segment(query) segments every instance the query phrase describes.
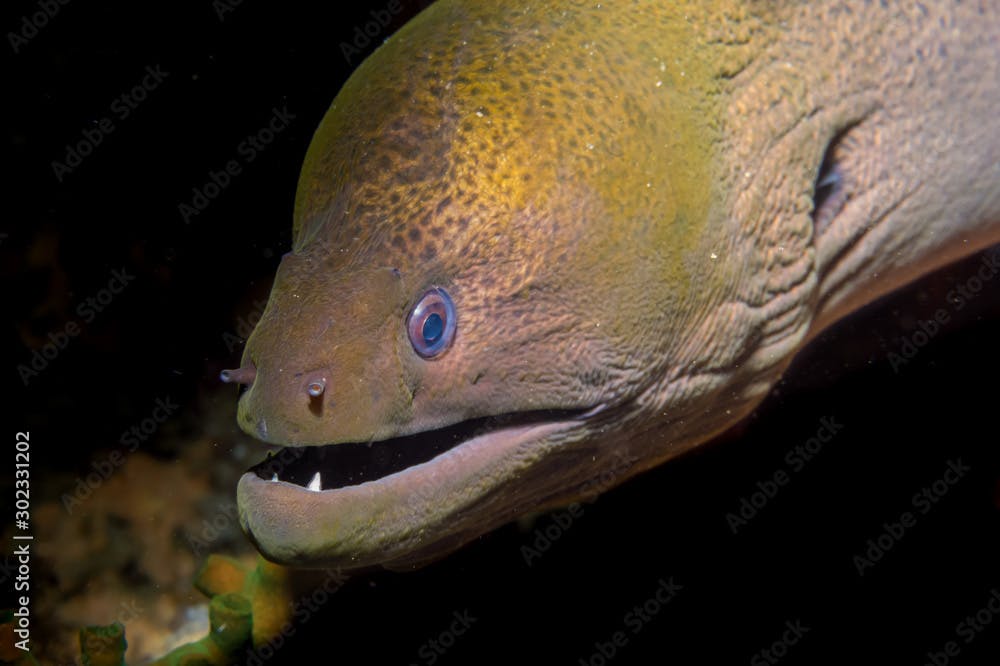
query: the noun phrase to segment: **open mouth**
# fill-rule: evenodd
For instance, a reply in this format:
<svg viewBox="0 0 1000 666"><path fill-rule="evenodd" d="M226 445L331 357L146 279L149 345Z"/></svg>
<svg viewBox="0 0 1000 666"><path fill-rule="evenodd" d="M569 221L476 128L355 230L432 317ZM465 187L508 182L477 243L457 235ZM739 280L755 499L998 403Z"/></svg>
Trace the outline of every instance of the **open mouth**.
<svg viewBox="0 0 1000 666"><path fill-rule="evenodd" d="M562 454L568 442L580 441L592 416L603 408L575 410L565 409L538 410L472 419L442 428L380 441L285 447L241 476L237 490L241 526L266 559L280 564L307 568L337 566L352 570L377 565L407 568L436 559L475 537L514 518L528 507L539 506L561 492L574 468Z"/></svg>
<svg viewBox="0 0 1000 666"><path fill-rule="evenodd" d="M585 415L586 410L567 410L551 409L496 415L468 420L446 427L381 441L344 443L316 446L287 447L269 455L267 459L251 468L249 472L266 481L283 481L314 491L333 490L377 480L426 462L472 439L500 430L575 419Z"/></svg>

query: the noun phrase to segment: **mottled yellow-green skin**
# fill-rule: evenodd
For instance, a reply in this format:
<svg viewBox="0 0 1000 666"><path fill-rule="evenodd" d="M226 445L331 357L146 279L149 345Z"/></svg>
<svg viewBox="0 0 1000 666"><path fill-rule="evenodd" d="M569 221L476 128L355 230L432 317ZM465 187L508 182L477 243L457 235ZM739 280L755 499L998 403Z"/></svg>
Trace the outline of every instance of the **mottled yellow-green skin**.
<svg viewBox="0 0 1000 666"><path fill-rule="evenodd" d="M384 437L496 411L592 405L621 397L630 388L627 376L664 358L665 345L690 323L675 315L688 302L710 302L731 276L701 260L714 241L706 225L710 209L724 199L715 158L720 145L720 80L733 60L713 57L727 47L689 29L686 15L708 20L696 4L640 3L626 9L568 2L563 9L532 2L437 3L413 20L361 66L341 91L319 128L305 160L296 202L294 256L280 272L272 303L292 293L298 302L267 314L248 348L280 348L303 359L304 370L329 367L332 377L363 378L354 386L337 385L330 401L351 405L374 393L378 397L367 417L303 419L305 400L281 407L302 380L274 386L278 396L247 396L248 410L257 399L267 403L269 440L322 443ZM411 364L396 322L431 283L448 287L460 311L462 344L442 362ZM369 289L375 270L393 268L401 272L401 288ZM326 322L340 313L356 323L342 330ZM374 355L384 359L377 375L364 369ZM262 358L259 373L270 372Z"/></svg>
<svg viewBox="0 0 1000 666"><path fill-rule="evenodd" d="M587 411L587 418L550 422L544 429L492 432L399 475L322 493L245 476L239 488L242 522L267 557L300 565L404 563L435 557L518 514L591 493L587 485L610 467L619 482L711 437L753 409L808 337L841 315L927 270L999 239L1000 201L995 173L997 82L998 48L987 27L998 11L987 4L935 2L912 6L857 2L565 2L440 0L409 23L358 68L325 115L306 156L295 206L293 251L282 261L268 307L247 346L243 364L257 371L239 406L241 427L265 440L294 446L383 441L484 416L550 409ZM417 355L406 336L406 314L431 286L447 289L457 310L457 333L449 351L431 361ZM827 151L840 167L837 204L814 213L814 184ZM305 388L319 379L327 383L321 398L310 397Z"/></svg>
<svg viewBox="0 0 1000 666"><path fill-rule="evenodd" d="M540 211L574 204L573 197L552 188L561 180L570 180L576 195L594 200L618 237L627 242L644 231L651 242L689 248L698 227L689 219L704 215L712 189L709 146L714 142L715 92L701 88L712 78L704 51L713 48L679 25L687 7L649 4L637 11L595 10L593 5L568 3L562 12L538 3L438 3L409 23L387 47L363 63L335 101L317 132L305 162L296 205L296 247L309 245L320 226L331 231L331 209L345 216L344 224L333 224L338 236L378 244L377 257L402 262L404 257L447 260L457 246L469 249L473 256L492 261L517 252L519 265L536 253L532 244L540 239L561 240L559 220L518 220L516 215L529 208ZM518 232L508 248L490 242L490 234ZM567 249L561 248L545 258L558 260ZM639 220L647 224L638 230L627 222ZM478 27L497 24L493 34Z"/></svg>

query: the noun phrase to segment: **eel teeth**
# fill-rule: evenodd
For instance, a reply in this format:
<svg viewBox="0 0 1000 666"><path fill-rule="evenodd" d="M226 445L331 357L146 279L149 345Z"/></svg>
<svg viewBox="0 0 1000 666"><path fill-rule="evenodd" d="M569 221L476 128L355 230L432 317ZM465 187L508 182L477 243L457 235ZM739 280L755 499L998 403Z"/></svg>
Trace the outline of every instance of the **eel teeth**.
<svg viewBox="0 0 1000 666"><path fill-rule="evenodd" d="M316 472L308 484L307 488L312 491L322 491L320 472Z"/></svg>

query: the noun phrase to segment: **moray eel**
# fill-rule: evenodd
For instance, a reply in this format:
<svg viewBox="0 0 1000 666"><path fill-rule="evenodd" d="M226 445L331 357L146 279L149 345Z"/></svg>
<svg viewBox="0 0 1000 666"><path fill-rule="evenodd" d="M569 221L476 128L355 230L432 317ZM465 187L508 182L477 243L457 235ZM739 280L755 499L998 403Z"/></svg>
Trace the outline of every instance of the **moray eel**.
<svg viewBox="0 0 1000 666"><path fill-rule="evenodd" d="M280 263L267 308L247 343L241 368L224 372L224 379L242 384L237 419L246 433L287 448L244 474L237 489L242 526L265 557L287 565L408 568L427 562L518 516L585 499L706 441L747 415L763 398L799 349L831 322L922 274L1000 241L1000 5L994 2L685 2L441 0L418 15L360 65L331 104L307 151L295 201L293 247Z"/></svg>

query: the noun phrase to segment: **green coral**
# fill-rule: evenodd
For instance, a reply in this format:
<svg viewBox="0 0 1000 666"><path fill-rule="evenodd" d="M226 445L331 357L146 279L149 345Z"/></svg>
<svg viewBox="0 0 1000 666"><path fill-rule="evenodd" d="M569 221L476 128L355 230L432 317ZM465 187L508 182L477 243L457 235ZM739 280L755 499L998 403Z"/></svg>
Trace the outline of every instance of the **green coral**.
<svg viewBox="0 0 1000 666"><path fill-rule="evenodd" d="M326 579L320 580L321 572L294 571L268 562L260 557L252 569L229 556L210 555L200 569L194 582L196 589L211 598L209 606L210 631L201 639L181 646L152 662L152 666L222 666L236 662L249 653L271 653L283 642L279 639L288 632L297 596L308 590L329 593L329 583L341 584L339 572L326 572ZM79 634L81 662L84 666L125 666L126 639L124 626L117 622L111 625L83 627ZM0 652L0 663L21 666L37 666L37 662L29 652L12 649ZM13 615L9 612L0 616L0 632L13 636ZM13 640L4 643L13 645Z"/></svg>
<svg viewBox="0 0 1000 666"><path fill-rule="evenodd" d="M259 642L266 642L272 635L275 614L286 616L288 590L286 585L288 572L261 559L253 570L248 570L235 559L218 555L210 555L196 576L195 587L211 599L209 611L210 629L208 635L197 641L181 646L153 662L153 666L185 666L227 664ZM282 623L288 618L283 616Z"/></svg>
<svg viewBox="0 0 1000 666"><path fill-rule="evenodd" d="M152 666L223 666L256 649L263 649L286 630L291 619L294 595L313 582L309 574L296 573L260 558L252 569L229 557L210 554L193 581L196 588L211 599L209 607L210 628L208 634L199 640L183 645L152 662ZM126 639L124 626L118 622L111 625L86 627L80 630L81 661L84 666L125 666ZM22 666L37 666L35 659L27 652L17 655L3 655L2 663ZM1 626L8 627L10 618L1 618L7 621Z"/></svg>
<svg viewBox="0 0 1000 666"><path fill-rule="evenodd" d="M211 599L209 611L210 627L209 634L198 641L181 646L153 663L157 666L206 666L231 663L237 656L251 647L252 635L252 607L250 601L240 593L231 592L216 595Z"/></svg>

